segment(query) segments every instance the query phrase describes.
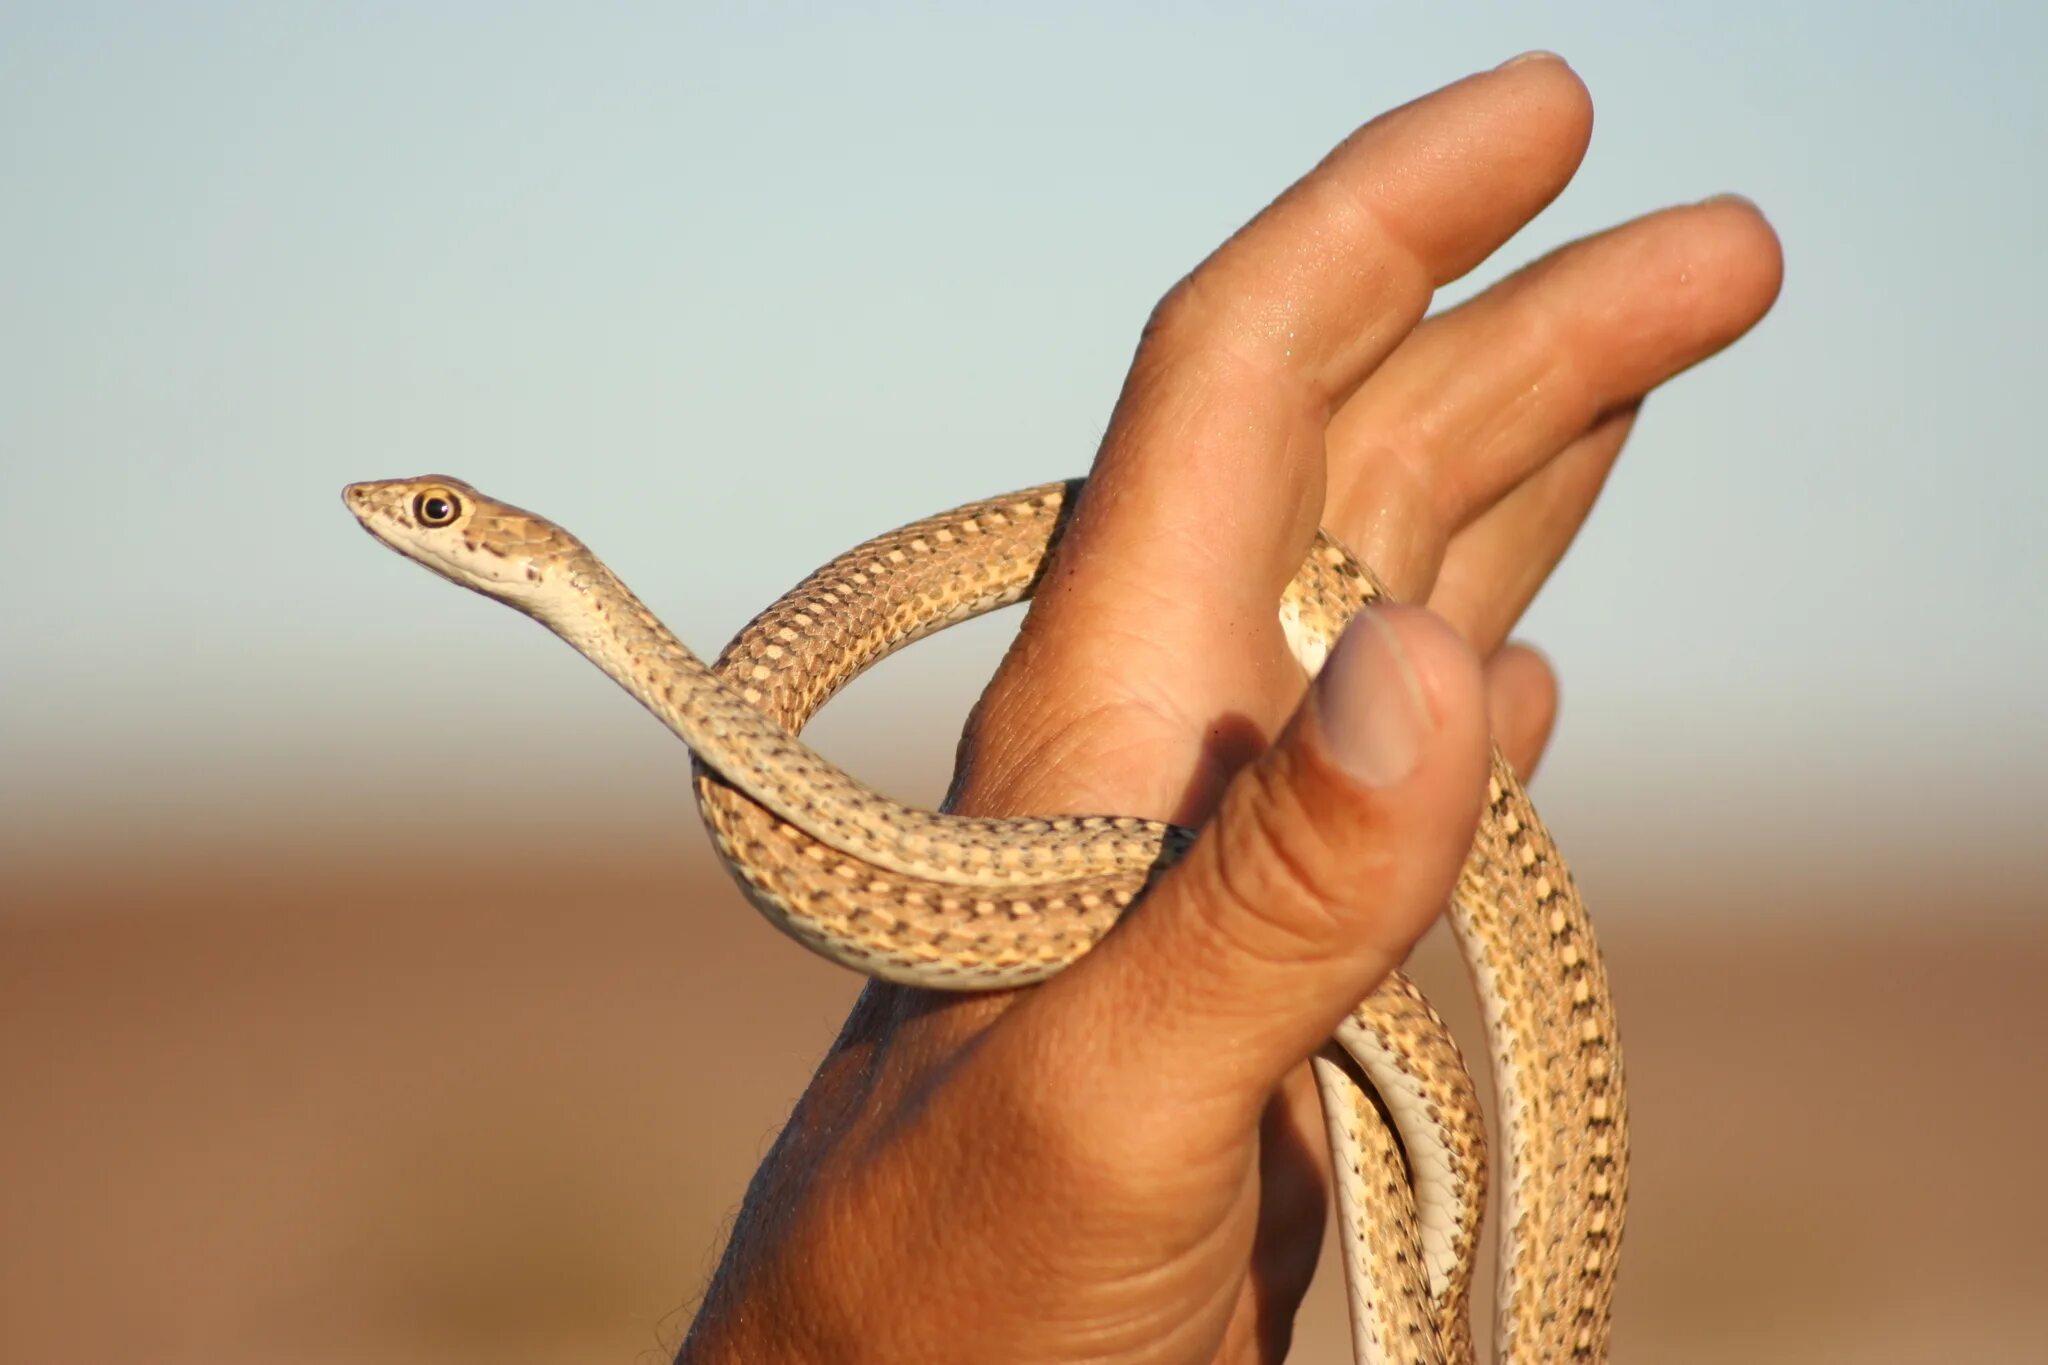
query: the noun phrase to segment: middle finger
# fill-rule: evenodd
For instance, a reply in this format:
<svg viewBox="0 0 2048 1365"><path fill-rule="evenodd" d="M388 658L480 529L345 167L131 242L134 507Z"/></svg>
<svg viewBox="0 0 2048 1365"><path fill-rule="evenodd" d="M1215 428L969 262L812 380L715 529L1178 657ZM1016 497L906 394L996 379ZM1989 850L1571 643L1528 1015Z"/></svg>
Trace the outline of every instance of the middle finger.
<svg viewBox="0 0 2048 1365"><path fill-rule="evenodd" d="M1545 468L1600 420L1733 340L1755 322L1776 294L1778 268L1775 238L1753 206L1722 200L1660 212L1560 249L1465 303L1424 323L1333 418L1329 429L1330 477L1324 524L1369 562L1400 600L1426 601L1451 538ZM1577 480L1569 506L1554 508L1565 541L1583 518L1600 480Z"/></svg>

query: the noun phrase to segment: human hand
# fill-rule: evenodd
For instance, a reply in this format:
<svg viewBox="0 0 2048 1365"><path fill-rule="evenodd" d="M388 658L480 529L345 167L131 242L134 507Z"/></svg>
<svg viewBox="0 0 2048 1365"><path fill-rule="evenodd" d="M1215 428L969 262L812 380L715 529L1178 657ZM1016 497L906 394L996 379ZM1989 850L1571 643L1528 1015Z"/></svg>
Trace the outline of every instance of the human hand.
<svg viewBox="0 0 2048 1365"><path fill-rule="evenodd" d="M1557 58L1540 57L1467 79L1369 123L1175 288L1151 318L1083 499L1016 643L971 722L954 804L967 813L1117 812L1209 825L1195 848L1086 959L1035 990L979 998L870 986L756 1180L683 1354L687 1360L959 1359L1276 1360L1284 1353L1327 1205L1322 1134L1303 1061L1402 957L1445 902L1478 813L1488 730L1525 773L1543 749L1556 701L1547 665L1505 637L1583 520L1649 389L1733 340L1770 306L1780 273L1775 239L1752 207L1728 200L1665 211L1569 246L1440 317L1421 321L1432 291L1482 261L1561 190L1583 154L1591 119L1585 89ZM1371 611L1351 629L1307 700L1273 608L1319 522L1360 553L1408 607Z"/></svg>

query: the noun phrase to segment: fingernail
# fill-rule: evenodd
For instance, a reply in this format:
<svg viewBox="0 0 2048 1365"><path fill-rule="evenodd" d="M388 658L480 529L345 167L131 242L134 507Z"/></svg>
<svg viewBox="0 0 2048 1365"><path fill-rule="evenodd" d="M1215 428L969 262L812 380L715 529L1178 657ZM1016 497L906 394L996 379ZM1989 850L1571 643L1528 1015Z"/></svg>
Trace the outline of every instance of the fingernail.
<svg viewBox="0 0 2048 1365"><path fill-rule="evenodd" d="M1543 49L1536 49L1515 56L1500 64L1495 70L1503 70L1530 62L1545 61L1562 62L1562 58L1554 52Z"/></svg>
<svg viewBox="0 0 2048 1365"><path fill-rule="evenodd" d="M1388 787L1399 783L1417 768L1425 740L1435 726L1419 681L1398 635L1380 611L1367 607L1349 625L1317 679L1314 702L1321 733L1331 755L1353 778L1370 787Z"/></svg>
<svg viewBox="0 0 2048 1365"><path fill-rule="evenodd" d="M1722 204L1732 204L1745 206L1752 209L1756 208L1755 202L1746 196L1738 193L1724 192L1698 201L1699 206Z"/></svg>

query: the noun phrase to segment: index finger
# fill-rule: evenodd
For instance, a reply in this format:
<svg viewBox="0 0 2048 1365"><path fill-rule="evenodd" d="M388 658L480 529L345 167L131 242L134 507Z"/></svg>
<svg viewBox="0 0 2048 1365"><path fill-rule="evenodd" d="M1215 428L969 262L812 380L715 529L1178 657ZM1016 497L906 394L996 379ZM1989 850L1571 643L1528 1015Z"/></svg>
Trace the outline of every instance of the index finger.
<svg viewBox="0 0 2048 1365"><path fill-rule="evenodd" d="M1562 189L1580 160L1591 123L1586 90L1562 60L1543 54L1457 83L1367 123L1178 284L1150 319L1091 476L1018 639L976 713L956 798L971 811L1119 810L1197 822L1231 771L1262 749L1299 698L1301 681L1276 622L1278 595L1305 555L1323 506L1325 426L1330 412L1414 327L1436 288L1480 262Z"/></svg>
<svg viewBox="0 0 2048 1365"><path fill-rule="evenodd" d="M1063 552L1063 595L1045 609L1090 611L1102 595L1129 595L1134 584L1174 582L1183 610L1152 618L1160 631L1199 630L1219 606L1268 608L1301 561L1322 509L1324 427L1330 413L1420 321L1436 288L1476 266L1556 196L1580 162L1590 130L1591 101L1566 63L1541 52L1442 89L1365 124L1170 292L1148 326Z"/></svg>

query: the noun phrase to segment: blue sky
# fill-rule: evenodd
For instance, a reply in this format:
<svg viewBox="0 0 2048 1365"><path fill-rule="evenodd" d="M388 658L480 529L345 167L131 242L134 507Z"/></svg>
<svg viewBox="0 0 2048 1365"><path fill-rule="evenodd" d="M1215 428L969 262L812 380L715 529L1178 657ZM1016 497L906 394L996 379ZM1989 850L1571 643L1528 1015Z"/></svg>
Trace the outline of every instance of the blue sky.
<svg viewBox="0 0 2048 1365"><path fill-rule="evenodd" d="M1786 243L1786 291L1759 332L1653 401L1592 525L1527 624L1563 669L1568 705L1550 780L1566 807L1629 812L1644 835L1701 808L1744 838L1798 844L1804 815L1847 812L1831 849L1848 858L1908 820L1972 847L2036 827L2019 784L2048 753L2041 318L2046 20L2039 6L1800 5L1435 7L1319 4L1121 8L754 7L78 4L0 5L0 489L1 762L14 826L175 797L286 803L410 772L406 736L429 724L472 759L444 779L483 792L503 773L582 763L586 785L677 780L662 737L557 645L373 549L336 501L343 481L440 468L570 524L706 651L831 552L938 506L1085 469L1146 309L1168 284L1356 124L1391 105L1532 46L1561 51L1590 83L1598 112L1592 149L1574 187L1450 300L1562 241L1658 206L1736 189L1759 201ZM893 760L914 721L923 755L944 755L999 628L901 660L824 733L849 762ZM1642 795L1674 770L1692 774L1683 803Z"/></svg>

